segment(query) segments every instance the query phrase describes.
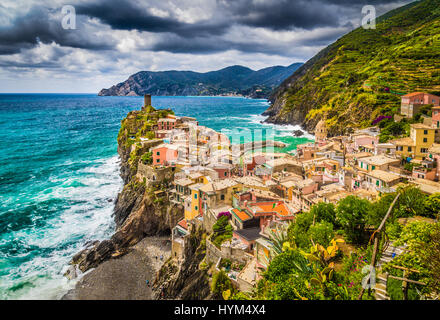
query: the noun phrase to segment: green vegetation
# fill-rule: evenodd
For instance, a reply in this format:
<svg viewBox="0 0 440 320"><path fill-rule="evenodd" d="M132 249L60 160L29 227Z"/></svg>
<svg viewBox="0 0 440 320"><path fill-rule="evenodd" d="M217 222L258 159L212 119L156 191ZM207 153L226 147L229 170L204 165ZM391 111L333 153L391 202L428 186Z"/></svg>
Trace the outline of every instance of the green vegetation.
<svg viewBox="0 0 440 320"><path fill-rule="evenodd" d="M224 295L222 294L226 291L229 291L230 293L234 291L234 288L231 281L227 275L223 270L221 270L213 276L213 277L211 285L211 290L215 298L220 298Z"/></svg>
<svg viewBox="0 0 440 320"><path fill-rule="evenodd" d="M151 165L153 161L152 152L148 152L144 153L141 157L142 162L147 165Z"/></svg>
<svg viewBox="0 0 440 320"><path fill-rule="evenodd" d="M100 95L124 95L130 92L134 92L139 95L154 92L158 95L207 95L238 94L264 98L268 97L271 91L302 65L301 63L295 63L287 67L277 66L266 68L256 71L250 69L242 66L232 66L219 70L205 73L201 73L184 71L171 71L157 72L145 71L139 72L131 76L129 80L118 84L108 89L101 90Z"/></svg>
<svg viewBox="0 0 440 320"><path fill-rule="evenodd" d="M215 246L219 247L225 241L232 238L232 233L233 229L229 222L229 217L227 216L221 216L213 226L213 233L211 239L211 240Z"/></svg>
<svg viewBox="0 0 440 320"><path fill-rule="evenodd" d="M267 268L253 293L248 295L233 295L231 299L298 299L302 300L319 299L357 299L362 287L362 282L366 275L362 269L370 264L372 253L372 246L370 242L371 226L375 229L380 225L397 193L389 193L374 202L350 196L340 201L337 206L325 203L314 205L309 212L300 213L289 226L286 234L285 243L277 246L278 250L273 250L274 257ZM392 239L396 246L406 245L409 250L393 259L392 264L420 271L406 276L411 279L427 283L427 286L409 284L408 299L418 299L432 292L439 292L440 285L440 225L420 217L404 225L400 218L411 218L417 216L431 217L438 216L440 208L440 193L428 197L415 187L408 186L397 190L400 196L392 210L385 229L387 237L380 239L379 248L383 248L385 239ZM388 291L392 298L399 299L403 297L401 282L391 280ZM386 265L385 270L396 276L402 276L402 270ZM365 292L362 299L374 299L374 296Z"/></svg>
<svg viewBox="0 0 440 320"><path fill-rule="evenodd" d="M359 28L349 33L321 52L300 69L307 72L295 73L289 83L281 86L274 96L280 101L286 99L279 116L282 120L287 118L287 114L292 112L307 123L312 129L317 121L325 116L331 133L343 132L346 127L363 127L371 125L371 121L381 115L390 116L398 112L402 94L417 91L435 93L440 91L440 66L438 62L440 57L440 0L427 0L413 3L405 7L392 11L380 19L375 30Z"/></svg>

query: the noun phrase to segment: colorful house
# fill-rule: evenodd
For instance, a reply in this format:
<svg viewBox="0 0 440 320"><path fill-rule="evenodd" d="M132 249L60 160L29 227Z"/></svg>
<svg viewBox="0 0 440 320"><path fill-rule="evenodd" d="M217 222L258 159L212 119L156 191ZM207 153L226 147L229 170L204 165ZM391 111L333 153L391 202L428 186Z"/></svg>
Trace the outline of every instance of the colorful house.
<svg viewBox="0 0 440 320"><path fill-rule="evenodd" d="M435 107L440 106L440 97L431 94L420 92L415 92L402 96L401 101L401 114L406 117L411 118L415 116L420 110L422 106L431 104Z"/></svg>
<svg viewBox="0 0 440 320"><path fill-rule="evenodd" d="M193 184L189 186L190 193L190 197L188 197L185 201L185 202L184 209L185 207L184 215L186 220L191 220L198 216L200 213L201 202L200 195L200 188L204 186L202 183L196 183L198 184Z"/></svg>
<svg viewBox="0 0 440 320"><path fill-rule="evenodd" d="M378 192L382 192L395 191L393 190L389 189L400 182L401 180L400 176L387 171L379 170L381 169L377 169L365 174L366 189L380 191Z"/></svg>
<svg viewBox="0 0 440 320"><path fill-rule="evenodd" d="M178 149L176 146L169 144L161 144L151 149L153 154L153 165L160 166L167 166L171 165L177 160L178 156Z"/></svg>
<svg viewBox="0 0 440 320"><path fill-rule="evenodd" d="M435 162L435 170L436 172L434 180L439 182L440 178L440 144L434 144L428 149L429 153L428 158Z"/></svg>
<svg viewBox="0 0 440 320"><path fill-rule="evenodd" d="M425 158L428 154L428 149L432 146L435 141L435 129L431 127L427 126L423 124L411 124L410 137L414 141L415 145L415 152L414 154L416 159L421 159Z"/></svg>
<svg viewBox="0 0 440 320"><path fill-rule="evenodd" d="M367 157L359 159L358 162L358 168L364 171L370 172L377 169L385 171L387 171L390 166L399 166L401 160L397 159L390 158L388 157L383 155L379 155L377 156Z"/></svg>

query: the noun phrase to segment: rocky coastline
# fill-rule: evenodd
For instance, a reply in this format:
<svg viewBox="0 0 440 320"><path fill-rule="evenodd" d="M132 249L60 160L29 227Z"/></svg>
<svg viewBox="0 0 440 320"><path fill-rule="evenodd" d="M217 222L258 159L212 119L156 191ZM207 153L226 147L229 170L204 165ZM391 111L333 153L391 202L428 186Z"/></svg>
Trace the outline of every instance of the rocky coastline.
<svg viewBox="0 0 440 320"><path fill-rule="evenodd" d="M65 276L70 279L74 279L80 274L86 273L78 281L75 288L65 295L62 299L132 299L130 291L138 292L138 298L151 299L152 295L151 289L140 289L136 287L141 283L146 286L145 279L138 279L137 274L149 275L151 283L160 266L152 266L152 260L157 256L163 256L160 265L166 260L170 253L170 231L183 216L183 206L169 203L166 197L159 198L153 191L165 186L151 186L148 181L142 180L136 175L138 158L133 162L133 154L136 154L135 146L129 143L130 136L134 132L141 131L146 121L138 121L140 111L130 112L122 122L118 140L118 151L121 161L121 176L124 182L124 187L115 200L114 217L116 228L115 232L110 239L88 243L82 251L73 256ZM119 286L119 294L115 295L115 290L106 290L112 287L113 279L120 279ZM150 252L157 252L156 256ZM108 296L104 293L108 291Z"/></svg>

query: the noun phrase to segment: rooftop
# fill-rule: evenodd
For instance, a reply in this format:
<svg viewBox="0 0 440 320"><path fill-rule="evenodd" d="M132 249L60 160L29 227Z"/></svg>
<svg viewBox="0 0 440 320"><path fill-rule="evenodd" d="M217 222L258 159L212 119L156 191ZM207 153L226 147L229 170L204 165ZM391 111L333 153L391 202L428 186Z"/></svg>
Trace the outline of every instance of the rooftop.
<svg viewBox="0 0 440 320"><path fill-rule="evenodd" d="M234 233L247 240L248 241L254 241L260 237L260 229L259 227L255 227L253 228L239 229L234 231Z"/></svg>
<svg viewBox="0 0 440 320"><path fill-rule="evenodd" d="M379 166L388 164L396 162L398 160L384 156L385 155L379 155L375 156L364 158L361 160L363 161L370 164Z"/></svg>
<svg viewBox="0 0 440 320"><path fill-rule="evenodd" d="M415 144L413 140L409 137L406 137L404 138L393 140L392 141L393 144L399 146L415 146Z"/></svg>
<svg viewBox="0 0 440 320"><path fill-rule="evenodd" d="M187 186L193 184L193 181L187 178L182 178L184 179L180 179L174 180L174 184L182 186Z"/></svg>
<svg viewBox="0 0 440 320"><path fill-rule="evenodd" d="M428 151L431 153L440 154L440 144L438 144L434 143L429 149Z"/></svg>
<svg viewBox="0 0 440 320"><path fill-rule="evenodd" d="M434 128L433 128L424 124L420 123L416 123L414 124L410 124L410 127L415 129L434 130L436 129Z"/></svg>
<svg viewBox="0 0 440 320"><path fill-rule="evenodd" d="M243 222L248 220L252 219L252 215L251 217L246 211L242 210L240 210L235 208L231 210L234 215L241 221Z"/></svg>
<svg viewBox="0 0 440 320"><path fill-rule="evenodd" d="M288 216L292 216L292 214L285 203L279 201L277 202L271 202L257 203L253 205L253 208L255 208L255 213L270 213L272 212L280 216L286 217Z"/></svg>
<svg viewBox="0 0 440 320"><path fill-rule="evenodd" d="M235 181L231 179L225 179L223 180L222 180L214 182L207 184L200 188L200 190L207 193L214 192L220 190L222 190L240 184Z"/></svg>
<svg viewBox="0 0 440 320"><path fill-rule="evenodd" d="M381 170L377 169L370 172L365 175L371 176L375 178L386 182L390 182L395 181L400 179L400 176L397 175L390 172L388 172Z"/></svg>

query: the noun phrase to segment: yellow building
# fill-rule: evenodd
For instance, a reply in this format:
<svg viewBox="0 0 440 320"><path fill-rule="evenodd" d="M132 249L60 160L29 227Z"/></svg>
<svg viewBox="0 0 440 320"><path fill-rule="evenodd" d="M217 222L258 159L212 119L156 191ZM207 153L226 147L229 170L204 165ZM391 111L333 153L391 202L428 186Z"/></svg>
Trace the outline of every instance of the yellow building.
<svg viewBox="0 0 440 320"><path fill-rule="evenodd" d="M391 142L396 145L396 155L400 155L404 157L409 157L419 159L424 159L428 154L428 149L432 146L435 141L435 128L430 127L426 125L420 123L410 124L410 137L406 138L398 139Z"/></svg>
<svg viewBox="0 0 440 320"><path fill-rule="evenodd" d="M196 183L198 184L193 184L189 186L190 192L191 190L190 195L185 201L185 206L184 204L185 209L184 214L186 220L191 220L198 216L200 213L200 207L201 203L200 198L200 193L199 189L204 186L202 183Z"/></svg>
<svg viewBox="0 0 440 320"><path fill-rule="evenodd" d="M435 141L435 128L433 128L423 124L412 124L411 127L410 136L415 142L416 146L415 157L418 158L425 158L428 154L428 149L432 146Z"/></svg>

